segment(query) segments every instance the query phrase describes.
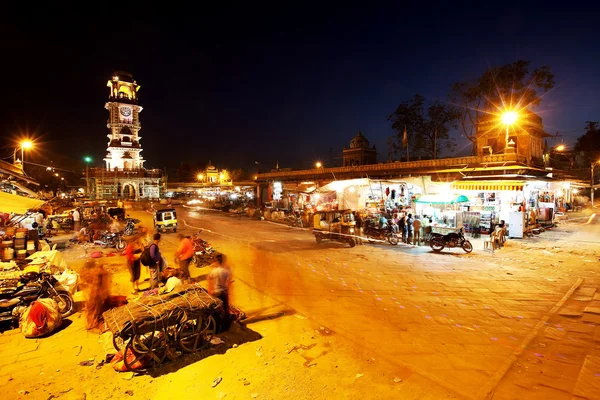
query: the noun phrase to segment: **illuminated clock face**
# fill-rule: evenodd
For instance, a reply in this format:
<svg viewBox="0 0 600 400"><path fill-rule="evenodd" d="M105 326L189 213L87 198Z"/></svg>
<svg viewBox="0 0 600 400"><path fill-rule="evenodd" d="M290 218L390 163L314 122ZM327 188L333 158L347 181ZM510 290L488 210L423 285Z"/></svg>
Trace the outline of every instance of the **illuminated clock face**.
<svg viewBox="0 0 600 400"><path fill-rule="evenodd" d="M120 113L125 117L129 117L131 114L131 108L127 107L124 107L120 108Z"/></svg>

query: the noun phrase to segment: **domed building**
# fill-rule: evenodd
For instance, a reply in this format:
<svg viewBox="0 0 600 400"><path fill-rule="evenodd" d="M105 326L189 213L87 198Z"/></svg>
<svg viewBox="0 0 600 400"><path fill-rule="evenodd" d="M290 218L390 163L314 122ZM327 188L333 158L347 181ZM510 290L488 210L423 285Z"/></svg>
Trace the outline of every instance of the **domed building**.
<svg viewBox="0 0 600 400"><path fill-rule="evenodd" d="M355 166L371 164L377 164L376 155L376 146L371 147L367 138L363 136L359 129L357 134L350 142L350 148L344 147L343 152L343 166Z"/></svg>

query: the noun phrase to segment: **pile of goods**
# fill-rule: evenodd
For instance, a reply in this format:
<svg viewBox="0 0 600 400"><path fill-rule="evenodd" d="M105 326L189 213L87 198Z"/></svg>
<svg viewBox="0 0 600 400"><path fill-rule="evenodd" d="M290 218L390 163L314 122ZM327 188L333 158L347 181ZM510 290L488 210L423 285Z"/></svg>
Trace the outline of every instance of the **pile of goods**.
<svg viewBox="0 0 600 400"><path fill-rule="evenodd" d="M112 332L115 349L119 352L113 361L113 368L118 371L129 371L142 369L162 363L167 357L171 358L182 352L194 352L209 344L216 329L217 322L223 318L223 305L221 301L209 295L200 285L181 285L169 293L145 296L127 305L104 312L103 317L107 328Z"/></svg>

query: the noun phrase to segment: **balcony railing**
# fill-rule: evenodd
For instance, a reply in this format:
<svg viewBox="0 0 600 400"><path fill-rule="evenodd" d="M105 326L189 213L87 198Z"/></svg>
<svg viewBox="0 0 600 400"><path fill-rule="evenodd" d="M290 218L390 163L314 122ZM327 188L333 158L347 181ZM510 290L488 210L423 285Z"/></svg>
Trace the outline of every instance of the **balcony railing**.
<svg viewBox="0 0 600 400"><path fill-rule="evenodd" d="M394 162L345 167L321 168L317 168L305 170L279 171L275 172L261 173L257 175L258 179L268 179L301 176L313 176L318 175L331 176L331 174L356 173L371 173L395 171L404 171L404 173L416 172L433 171L446 168L485 165L512 164L519 163L526 164L526 157L513 154L495 154L484 156L474 156L414 161L402 162L398 161Z"/></svg>
<svg viewBox="0 0 600 400"><path fill-rule="evenodd" d="M146 177L155 178L160 178L163 174L162 170L157 169L153 169L149 170L145 169L116 169L94 168L90 168L88 172L90 177L94 177L98 178L101 177L107 178L114 177L119 177L142 178Z"/></svg>

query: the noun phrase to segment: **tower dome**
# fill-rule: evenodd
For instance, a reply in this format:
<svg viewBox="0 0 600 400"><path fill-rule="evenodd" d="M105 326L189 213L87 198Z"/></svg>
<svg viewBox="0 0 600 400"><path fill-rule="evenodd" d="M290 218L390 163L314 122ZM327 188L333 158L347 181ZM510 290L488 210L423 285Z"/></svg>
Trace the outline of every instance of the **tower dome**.
<svg viewBox="0 0 600 400"><path fill-rule="evenodd" d="M364 137L360 131L359 129L358 132L356 136L350 141L350 148L368 148L369 146L369 141Z"/></svg>

